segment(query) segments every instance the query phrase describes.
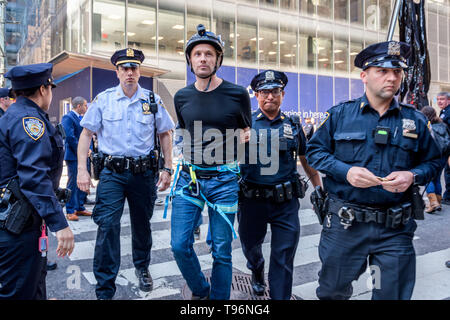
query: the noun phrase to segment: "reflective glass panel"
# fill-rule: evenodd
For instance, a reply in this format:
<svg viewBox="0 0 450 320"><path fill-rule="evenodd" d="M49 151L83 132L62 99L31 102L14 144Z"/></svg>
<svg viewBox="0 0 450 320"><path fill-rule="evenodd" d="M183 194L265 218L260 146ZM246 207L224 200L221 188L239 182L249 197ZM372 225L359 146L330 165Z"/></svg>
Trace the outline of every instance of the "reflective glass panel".
<svg viewBox="0 0 450 320"><path fill-rule="evenodd" d="M313 2L315 2L312 0L299 0L299 8L301 13L306 14L310 14L310 15L315 13L315 6Z"/></svg>
<svg viewBox="0 0 450 320"><path fill-rule="evenodd" d="M93 5L92 30L92 39L93 51L98 51L109 54L115 51L125 47L125 1L108 1L94 0Z"/></svg>
<svg viewBox="0 0 450 320"><path fill-rule="evenodd" d="M213 24L214 26L213 31L218 35L220 35L225 44L224 57L224 62L226 62L234 64L236 41L236 37L241 36L235 34L235 6L231 4L217 1L214 2L213 11L214 9L213 15L214 19Z"/></svg>
<svg viewBox="0 0 450 320"><path fill-rule="evenodd" d="M175 59L184 59L184 1L179 0L173 1L159 1L158 25L159 31L158 37L159 45L159 56L161 57ZM155 35L152 40L156 39Z"/></svg>
<svg viewBox="0 0 450 320"><path fill-rule="evenodd" d="M365 18L366 24L365 22L366 29L371 30L378 30L379 26L378 15L378 11L377 0L365 0Z"/></svg>
<svg viewBox="0 0 450 320"><path fill-rule="evenodd" d="M331 0L315 0L315 2L317 5L317 14L321 17L332 19L333 17L333 1Z"/></svg>
<svg viewBox="0 0 450 320"><path fill-rule="evenodd" d="M128 0L128 25L127 29L128 37L128 46L141 50L142 50L147 60L150 57L156 58L156 0Z"/></svg>
<svg viewBox="0 0 450 320"><path fill-rule="evenodd" d="M281 9L292 10L297 10L298 8L298 1L300 0L280 0L280 7Z"/></svg>
<svg viewBox="0 0 450 320"><path fill-rule="evenodd" d="M332 39L330 35L325 33L319 33L316 42L317 40L317 45L316 47L318 55L318 65L319 69L326 70L332 70L333 59L332 50L332 43L333 43Z"/></svg>
<svg viewBox="0 0 450 320"><path fill-rule="evenodd" d="M305 21L300 20L299 49L299 67L302 69L315 69L317 64L316 52L315 45L315 32L306 28L302 28L302 24Z"/></svg>
<svg viewBox="0 0 450 320"><path fill-rule="evenodd" d="M380 24L381 30L388 30L390 20L392 12L391 5L391 0L379 0L379 6Z"/></svg>
<svg viewBox="0 0 450 320"><path fill-rule="evenodd" d="M271 16L267 15L259 14L259 62L260 68L272 68L277 66L278 46L278 36L277 38L278 22L277 24L278 19L273 19L273 14L271 18Z"/></svg>
<svg viewBox="0 0 450 320"><path fill-rule="evenodd" d="M254 15L254 10L255 9L241 6L238 6L237 17L237 35L239 35L237 38L237 54L238 66L243 65L256 66L256 51L257 45L256 41L257 31L257 22L256 15Z"/></svg>
<svg viewBox="0 0 450 320"><path fill-rule="evenodd" d="M206 28L206 30L211 31L211 26L210 22L211 18L211 0L203 0L201 1L187 1L186 6L187 4L187 39L191 39L191 36L197 33L197 28L198 24L203 24ZM180 28L184 26L174 26L174 28Z"/></svg>
<svg viewBox="0 0 450 320"><path fill-rule="evenodd" d="M291 69L295 70L297 67L297 17L291 16L286 18L282 16L280 20L280 66L284 69Z"/></svg>
<svg viewBox="0 0 450 320"><path fill-rule="evenodd" d="M348 55L349 57L348 46L349 48L348 40L344 39L338 39L336 38L334 43L334 47L333 51L334 55L334 62L335 72L341 72L345 73L348 72Z"/></svg>
<svg viewBox="0 0 450 320"><path fill-rule="evenodd" d="M335 0L334 2L334 6L335 20L344 21L348 21L348 0Z"/></svg>
<svg viewBox="0 0 450 320"><path fill-rule="evenodd" d="M359 24L363 25L364 13L364 0L350 0L350 19L351 23Z"/></svg>

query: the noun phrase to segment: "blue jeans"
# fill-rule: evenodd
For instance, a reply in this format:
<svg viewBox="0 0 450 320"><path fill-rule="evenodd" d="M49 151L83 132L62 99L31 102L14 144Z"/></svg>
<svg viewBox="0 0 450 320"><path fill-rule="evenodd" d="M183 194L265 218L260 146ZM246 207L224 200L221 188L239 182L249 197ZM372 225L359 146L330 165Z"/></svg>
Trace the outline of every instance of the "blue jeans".
<svg viewBox="0 0 450 320"><path fill-rule="evenodd" d="M442 195L441 177L442 172L444 167L446 167L446 159L445 157L441 159L441 167L436 176L428 185L426 189L427 194L434 193L438 195Z"/></svg>
<svg viewBox="0 0 450 320"><path fill-rule="evenodd" d="M231 257L233 235L230 227L222 216L215 210L208 208L209 222L211 232L213 264L211 279L211 288L201 270L200 264L193 247L194 240L193 233L203 209L204 201L200 195L195 197L186 188L183 193L188 197L195 198L197 205L177 194L174 198L172 205L171 228L171 244L174 257L179 268L190 289L195 296L204 297L210 294L210 299L226 300L230 298L232 275L232 255ZM201 191L208 201L220 207L225 213L229 221L233 224L235 215L237 211L238 193L239 188L236 175L230 172L221 172L216 176L209 179L198 179ZM189 174L182 171L176 187L176 192L180 192L182 187L188 185L191 180Z"/></svg>

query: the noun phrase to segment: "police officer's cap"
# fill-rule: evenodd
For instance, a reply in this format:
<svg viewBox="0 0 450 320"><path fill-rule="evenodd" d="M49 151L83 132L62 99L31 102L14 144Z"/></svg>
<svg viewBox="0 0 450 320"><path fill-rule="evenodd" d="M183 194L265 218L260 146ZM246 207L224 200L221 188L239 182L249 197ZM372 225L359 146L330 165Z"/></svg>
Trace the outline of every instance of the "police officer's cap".
<svg viewBox="0 0 450 320"><path fill-rule="evenodd" d="M142 51L140 50L135 49L131 48L127 48L127 49L118 50L112 55L111 60L112 64L116 66L116 67L120 65L124 67L136 67L138 66L144 61L145 57Z"/></svg>
<svg viewBox="0 0 450 320"><path fill-rule="evenodd" d="M407 60L411 52L409 44L403 42L393 41L384 42L373 44L364 49L356 57L354 63L355 66L364 70L370 67L397 68L401 68L404 69L408 67Z"/></svg>
<svg viewBox="0 0 450 320"><path fill-rule="evenodd" d="M14 67L9 71L5 74L5 78L11 79L12 89L15 90L19 90L32 88L39 87L42 85L51 85L53 88L57 86L53 83L52 72L53 65L50 63L38 63L40 64L35 64L19 66Z"/></svg>
<svg viewBox="0 0 450 320"><path fill-rule="evenodd" d="M288 82L288 79L285 73L273 70L268 70L258 74L252 79L251 83L251 87L253 91L259 91L265 89L280 88L284 89Z"/></svg>
<svg viewBox="0 0 450 320"><path fill-rule="evenodd" d="M10 97L10 89L8 88L0 88L0 98L9 97Z"/></svg>

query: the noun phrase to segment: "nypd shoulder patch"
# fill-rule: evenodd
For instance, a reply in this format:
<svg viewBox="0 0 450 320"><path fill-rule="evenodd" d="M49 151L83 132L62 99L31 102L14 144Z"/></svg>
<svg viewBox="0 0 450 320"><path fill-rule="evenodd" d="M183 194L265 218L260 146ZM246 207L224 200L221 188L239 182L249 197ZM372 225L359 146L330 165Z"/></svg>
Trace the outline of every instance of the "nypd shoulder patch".
<svg viewBox="0 0 450 320"><path fill-rule="evenodd" d="M41 120L37 118L33 117L25 117L22 119L23 125L23 127L25 131L32 139L36 141L40 139L43 135L45 131L45 123Z"/></svg>
<svg viewBox="0 0 450 320"><path fill-rule="evenodd" d="M317 129L319 129L328 119L330 115L330 113L328 112L324 112L326 113L322 114L319 120L319 124L320 123Z"/></svg>

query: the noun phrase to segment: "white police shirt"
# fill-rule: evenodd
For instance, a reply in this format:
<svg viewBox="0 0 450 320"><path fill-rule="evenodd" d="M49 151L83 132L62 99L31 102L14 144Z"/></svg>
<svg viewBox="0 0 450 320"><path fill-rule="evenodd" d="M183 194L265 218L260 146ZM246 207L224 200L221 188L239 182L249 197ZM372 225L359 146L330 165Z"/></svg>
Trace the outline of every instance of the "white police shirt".
<svg viewBox="0 0 450 320"><path fill-rule="evenodd" d="M120 84L116 87L110 88L102 92L94 99L80 123L82 127L94 132L97 134L99 151L110 155L134 157L148 155L154 146L154 115L148 110L149 98L149 90L142 88L138 83L138 89L131 99L125 95ZM174 123L164 106L160 97L155 94L155 100L158 105L158 111L156 114L156 126L158 134L174 129Z"/></svg>

